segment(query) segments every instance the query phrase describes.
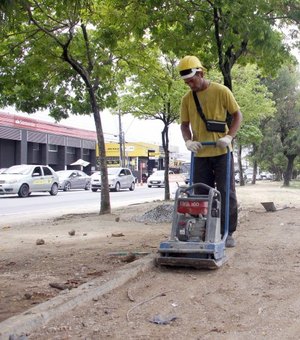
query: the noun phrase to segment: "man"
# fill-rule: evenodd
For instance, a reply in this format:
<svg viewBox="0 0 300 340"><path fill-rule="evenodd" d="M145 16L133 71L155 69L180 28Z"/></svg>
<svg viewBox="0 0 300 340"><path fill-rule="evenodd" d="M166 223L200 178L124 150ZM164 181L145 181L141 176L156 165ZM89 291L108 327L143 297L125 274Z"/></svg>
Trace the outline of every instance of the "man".
<svg viewBox="0 0 300 340"><path fill-rule="evenodd" d="M208 80L204 78L204 68L198 58L194 56L186 56L179 63L178 67L181 77L191 90L183 96L181 104L181 130L187 149L194 153L194 164L193 183L204 183L212 187L215 187L220 191L222 203L221 222L221 232L224 233L225 215L226 185L226 168L227 147L229 147L231 152L230 196L229 229L229 233L226 242L226 247L234 247L236 243L232 235L236 229L237 225L237 202L235 188L233 159L232 152L232 141L240 127L242 116L240 109L231 91L223 85ZM201 142L216 142L216 147L203 147ZM226 123L227 111L231 115L232 121L229 129ZM207 121L212 123L211 127L208 126ZM198 190L198 194L204 193Z"/></svg>

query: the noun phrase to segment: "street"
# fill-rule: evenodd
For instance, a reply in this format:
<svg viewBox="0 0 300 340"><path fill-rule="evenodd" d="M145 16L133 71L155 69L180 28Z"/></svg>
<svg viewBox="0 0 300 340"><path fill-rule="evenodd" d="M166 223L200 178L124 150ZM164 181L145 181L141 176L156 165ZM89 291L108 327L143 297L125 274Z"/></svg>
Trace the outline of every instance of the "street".
<svg viewBox="0 0 300 340"><path fill-rule="evenodd" d="M34 193L30 196L26 198L20 198L16 195L8 195L0 196L0 211L2 223L9 223L21 221L30 221L37 219L55 217L67 214L96 212L100 212L100 191L95 192L80 190L74 190L67 192L60 191L56 196L50 196L49 193ZM164 199L164 188L149 188L145 185L136 187L134 191L125 190L118 192L110 192L111 207L116 208L144 202ZM170 183L171 196L174 193L177 187L176 183Z"/></svg>

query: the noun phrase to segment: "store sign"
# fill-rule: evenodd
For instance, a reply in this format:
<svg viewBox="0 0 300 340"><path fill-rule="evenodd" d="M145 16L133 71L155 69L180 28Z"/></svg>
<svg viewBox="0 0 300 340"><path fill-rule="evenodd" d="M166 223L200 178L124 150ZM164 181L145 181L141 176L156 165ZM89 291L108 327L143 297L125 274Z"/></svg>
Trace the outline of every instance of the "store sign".
<svg viewBox="0 0 300 340"><path fill-rule="evenodd" d="M119 160L107 160L107 165L114 166L120 166L120 164Z"/></svg>
<svg viewBox="0 0 300 340"><path fill-rule="evenodd" d="M130 146L125 146L125 151L128 152L133 152L135 149L136 148L132 145L128 145Z"/></svg>

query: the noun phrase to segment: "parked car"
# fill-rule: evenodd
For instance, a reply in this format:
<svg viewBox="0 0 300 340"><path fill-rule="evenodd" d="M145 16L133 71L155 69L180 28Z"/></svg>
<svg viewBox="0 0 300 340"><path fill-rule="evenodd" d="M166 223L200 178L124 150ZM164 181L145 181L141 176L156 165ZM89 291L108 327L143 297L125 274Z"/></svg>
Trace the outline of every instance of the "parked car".
<svg viewBox="0 0 300 340"><path fill-rule="evenodd" d="M164 178L165 174L165 170L156 170L153 174L148 177L147 182L147 186L150 188L155 186L158 187L164 187L165 185L165 180ZM173 171L169 171L169 174L174 174L174 172Z"/></svg>
<svg viewBox="0 0 300 340"><path fill-rule="evenodd" d="M29 196L33 192L49 192L51 196L57 195L59 179L58 176L52 168L48 166L44 165L30 165L24 164L22 165L17 165L10 167L3 172L0 176L0 195L9 194L17 194L21 197L25 197Z"/></svg>
<svg viewBox="0 0 300 340"><path fill-rule="evenodd" d="M78 170L61 170L56 172L59 177L59 189L64 191L68 191L72 189L80 189L89 190L91 187L91 177L86 174L82 171Z"/></svg>
<svg viewBox="0 0 300 340"><path fill-rule="evenodd" d="M261 173L260 174L260 179L263 180L272 180L274 179L274 175L271 173L267 172L263 172Z"/></svg>
<svg viewBox="0 0 300 340"><path fill-rule="evenodd" d="M119 191L122 189L128 189L132 192L135 188L135 178L132 173L130 169L126 168L118 167L114 168L108 168L108 175L109 189L115 191ZM99 189L101 189L101 176L100 172L95 172L91 177L91 187L93 192L95 192Z"/></svg>
<svg viewBox="0 0 300 340"><path fill-rule="evenodd" d="M0 174L4 172L7 168L0 168Z"/></svg>

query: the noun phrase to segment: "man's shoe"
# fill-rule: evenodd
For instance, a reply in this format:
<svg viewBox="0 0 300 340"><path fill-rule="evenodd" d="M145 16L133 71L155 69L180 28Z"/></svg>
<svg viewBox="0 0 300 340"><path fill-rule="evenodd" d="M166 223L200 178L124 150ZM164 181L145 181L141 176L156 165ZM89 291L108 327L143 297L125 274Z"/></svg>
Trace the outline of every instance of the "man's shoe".
<svg viewBox="0 0 300 340"><path fill-rule="evenodd" d="M232 235L229 234L227 237L227 238L225 242L225 247L228 248L232 248L236 246L236 242L232 236Z"/></svg>

